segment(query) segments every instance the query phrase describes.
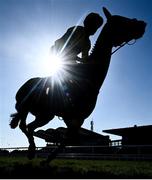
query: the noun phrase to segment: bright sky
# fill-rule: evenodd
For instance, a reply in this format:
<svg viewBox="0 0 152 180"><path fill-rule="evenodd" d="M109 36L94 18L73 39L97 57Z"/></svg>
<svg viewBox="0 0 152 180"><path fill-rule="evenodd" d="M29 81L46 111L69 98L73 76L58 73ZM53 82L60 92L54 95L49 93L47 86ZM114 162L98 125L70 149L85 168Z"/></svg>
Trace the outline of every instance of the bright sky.
<svg viewBox="0 0 152 180"><path fill-rule="evenodd" d="M10 129L9 124L9 115L15 111L15 95L20 86L30 78L40 76L44 77L48 75L45 68L47 58L50 46L53 45L54 41L63 35L68 28L75 25L79 22L82 26L82 19L90 12L95 12L100 14L105 19L102 9L103 6L107 7L112 14L117 14L131 18L135 18L143 20L148 23L144 37L139 40L132 46L125 46L112 56L111 64L106 78L100 92L96 106L92 114L84 122L83 127L90 129L90 122L93 118L94 124L94 130L99 133L106 129L127 127L137 125L148 125L152 124L152 49L152 0L63 0L0 0L0 86L0 147L5 147L28 146L26 138L18 128L14 130ZM64 123L57 118L55 118L49 123L41 129L54 128L64 126ZM45 145L45 141L35 138L37 146L41 146ZM99 31L91 39L93 45L99 33ZM35 117L28 116L29 121Z"/></svg>

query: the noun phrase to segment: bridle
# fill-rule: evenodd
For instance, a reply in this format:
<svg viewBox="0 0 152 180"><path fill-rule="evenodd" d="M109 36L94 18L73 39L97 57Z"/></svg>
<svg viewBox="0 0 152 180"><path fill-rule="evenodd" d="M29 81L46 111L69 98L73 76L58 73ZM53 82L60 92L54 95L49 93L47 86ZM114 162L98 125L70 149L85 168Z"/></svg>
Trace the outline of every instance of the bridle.
<svg viewBox="0 0 152 180"><path fill-rule="evenodd" d="M131 40L127 42L122 43L118 48L114 50L111 54L112 55L121 48L127 44L128 45L132 45L136 43L136 39L134 39L134 42L130 43L129 42L133 40Z"/></svg>

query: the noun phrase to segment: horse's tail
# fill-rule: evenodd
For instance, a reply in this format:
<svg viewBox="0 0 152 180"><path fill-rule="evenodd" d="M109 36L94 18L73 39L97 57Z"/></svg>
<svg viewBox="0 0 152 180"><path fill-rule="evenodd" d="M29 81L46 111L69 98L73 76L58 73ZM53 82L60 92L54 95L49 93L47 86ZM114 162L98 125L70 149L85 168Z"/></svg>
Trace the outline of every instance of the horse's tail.
<svg viewBox="0 0 152 180"><path fill-rule="evenodd" d="M19 113L14 113L9 116L12 118L10 122L10 126L13 130L14 129L18 126L19 122L21 119Z"/></svg>

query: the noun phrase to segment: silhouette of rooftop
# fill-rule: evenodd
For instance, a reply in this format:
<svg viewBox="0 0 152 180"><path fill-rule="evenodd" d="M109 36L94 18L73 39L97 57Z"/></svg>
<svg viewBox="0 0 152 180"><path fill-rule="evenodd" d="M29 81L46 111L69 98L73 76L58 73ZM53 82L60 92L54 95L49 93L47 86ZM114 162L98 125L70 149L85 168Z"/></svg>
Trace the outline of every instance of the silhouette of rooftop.
<svg viewBox="0 0 152 180"><path fill-rule="evenodd" d="M113 129L103 130L103 132L112 134L122 136L129 134L128 133L130 134L135 133L133 134L137 133L140 134L138 133L143 133L143 132L147 134L148 132L148 134L152 132L152 125L148 125L140 126L135 125L132 127L121 128Z"/></svg>
<svg viewBox="0 0 152 180"><path fill-rule="evenodd" d="M67 129L68 128L60 127L59 128L53 129L52 128L45 130L39 130L35 132L34 131L34 136L38 137L45 140L47 142L54 142L52 143L60 142L61 138L63 138L65 136ZM79 133L82 144L83 144L83 141L86 145L87 143L89 144L91 143L96 144L100 143L100 146L103 142L104 143L108 144L109 140L109 136L106 136L92 131L84 128L80 128L80 129Z"/></svg>
<svg viewBox="0 0 152 180"><path fill-rule="evenodd" d="M103 130L103 132L104 132L120 136L122 136L122 145L152 145L151 133L152 131L152 125L139 126L135 125L136 126L131 127L115 129Z"/></svg>

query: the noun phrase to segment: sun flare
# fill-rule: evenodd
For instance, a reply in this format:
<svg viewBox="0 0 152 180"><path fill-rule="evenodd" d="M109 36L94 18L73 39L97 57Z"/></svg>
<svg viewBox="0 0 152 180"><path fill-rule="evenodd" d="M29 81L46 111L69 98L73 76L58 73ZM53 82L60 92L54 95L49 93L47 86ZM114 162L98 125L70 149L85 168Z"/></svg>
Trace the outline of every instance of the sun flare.
<svg viewBox="0 0 152 180"><path fill-rule="evenodd" d="M50 57L50 63L49 61L50 69L50 73L53 75L57 73L61 70L62 70L63 66L63 60L61 56L53 54L51 54Z"/></svg>
<svg viewBox="0 0 152 180"><path fill-rule="evenodd" d="M49 55L43 58L43 63L41 63L41 71L43 71L45 75L54 76L58 74L58 73L64 69L64 67L63 58L61 56L54 54L49 54Z"/></svg>

